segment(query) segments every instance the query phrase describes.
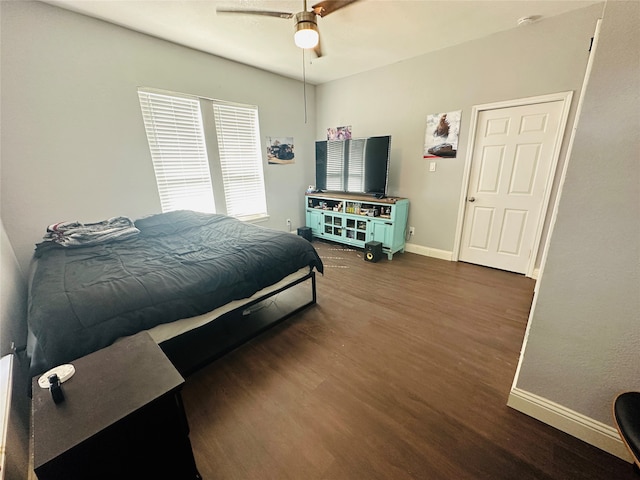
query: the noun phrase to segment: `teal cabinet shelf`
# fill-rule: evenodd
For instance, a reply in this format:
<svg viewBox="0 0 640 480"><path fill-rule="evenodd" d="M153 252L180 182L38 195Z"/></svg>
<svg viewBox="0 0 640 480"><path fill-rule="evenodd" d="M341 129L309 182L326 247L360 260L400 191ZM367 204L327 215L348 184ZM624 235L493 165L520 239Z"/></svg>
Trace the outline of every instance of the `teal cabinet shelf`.
<svg viewBox="0 0 640 480"><path fill-rule="evenodd" d="M409 203L408 198L390 197L378 199L362 195L342 193L333 194L327 193L317 193L305 195L306 221L306 226L311 228L314 237L321 238L361 248L369 241L377 241L383 244L383 252L387 254L389 261L396 252L404 252Z"/></svg>

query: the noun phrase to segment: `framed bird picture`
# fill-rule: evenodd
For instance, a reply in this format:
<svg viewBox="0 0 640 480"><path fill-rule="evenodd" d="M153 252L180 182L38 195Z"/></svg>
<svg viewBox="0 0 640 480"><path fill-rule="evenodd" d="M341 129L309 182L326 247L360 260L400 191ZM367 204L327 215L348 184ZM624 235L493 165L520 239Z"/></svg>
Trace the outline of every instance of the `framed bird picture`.
<svg viewBox="0 0 640 480"><path fill-rule="evenodd" d="M423 158L455 158L457 153L461 114L461 110L456 111L431 114L427 116L427 121L424 146Z"/></svg>

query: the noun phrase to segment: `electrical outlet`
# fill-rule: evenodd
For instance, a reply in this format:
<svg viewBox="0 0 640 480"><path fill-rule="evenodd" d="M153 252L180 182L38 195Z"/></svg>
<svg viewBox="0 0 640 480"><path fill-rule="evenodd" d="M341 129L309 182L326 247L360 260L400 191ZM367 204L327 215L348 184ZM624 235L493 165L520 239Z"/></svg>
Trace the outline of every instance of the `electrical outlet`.
<svg viewBox="0 0 640 480"><path fill-rule="evenodd" d="M291 219L286 219L286 224L288 228L288 231L291 231Z"/></svg>
<svg viewBox="0 0 640 480"><path fill-rule="evenodd" d="M415 227L411 226L409 228L409 236L413 236L415 233Z"/></svg>

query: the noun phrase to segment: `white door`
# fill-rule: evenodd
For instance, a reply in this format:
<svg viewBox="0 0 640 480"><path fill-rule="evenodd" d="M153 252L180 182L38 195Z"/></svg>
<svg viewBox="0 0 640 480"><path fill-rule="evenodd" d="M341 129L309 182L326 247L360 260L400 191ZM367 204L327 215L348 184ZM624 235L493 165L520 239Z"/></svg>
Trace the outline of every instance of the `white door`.
<svg viewBox="0 0 640 480"><path fill-rule="evenodd" d="M460 248L460 260L472 263L520 273L527 273L530 258L537 243L536 238L541 221L550 176L555 165L557 141L564 128L563 116L564 102L559 100L504 108L489 109L478 112Z"/></svg>

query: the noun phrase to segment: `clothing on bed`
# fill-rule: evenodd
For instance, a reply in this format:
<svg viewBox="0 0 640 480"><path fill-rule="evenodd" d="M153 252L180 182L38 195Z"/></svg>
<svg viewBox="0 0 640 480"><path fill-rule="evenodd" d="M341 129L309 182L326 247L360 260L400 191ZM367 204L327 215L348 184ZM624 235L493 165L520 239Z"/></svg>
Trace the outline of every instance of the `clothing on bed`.
<svg viewBox="0 0 640 480"><path fill-rule="evenodd" d="M45 242L53 242L65 247L84 246L107 242L120 239L121 240L140 233L132 220L126 217L115 217L110 219L94 223L68 222L61 222L50 225L44 238Z"/></svg>
<svg viewBox="0 0 640 480"><path fill-rule="evenodd" d="M37 245L29 289L29 325L37 341L37 348L45 360L41 370L65 363L108 345L117 339L157 325L202 314L232 301L247 297L305 266L323 271L322 261L311 244L302 237L242 222L227 216L186 211L177 211L147 217L136 221L134 226L141 232L128 238L68 249L49 241Z"/></svg>

